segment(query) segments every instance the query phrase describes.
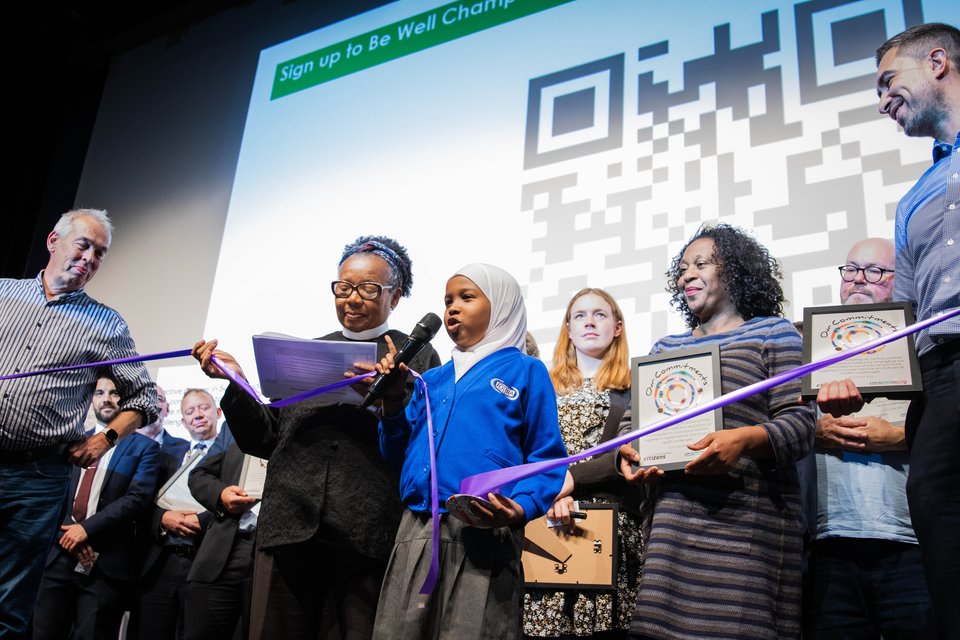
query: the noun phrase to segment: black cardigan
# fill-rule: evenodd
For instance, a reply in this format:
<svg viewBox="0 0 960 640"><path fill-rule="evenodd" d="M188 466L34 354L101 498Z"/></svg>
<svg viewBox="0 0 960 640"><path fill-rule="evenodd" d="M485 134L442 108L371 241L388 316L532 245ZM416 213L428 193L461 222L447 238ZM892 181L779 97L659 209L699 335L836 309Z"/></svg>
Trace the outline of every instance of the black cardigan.
<svg viewBox="0 0 960 640"><path fill-rule="evenodd" d="M257 547L261 549L314 540L332 548L345 548L386 563L392 549L402 510L397 475L382 461L379 450L378 415L357 405L334 404L320 396L278 410L261 406L231 383L221 403L237 443L244 452L269 460L262 507L258 523ZM419 373L440 364L439 356L428 344L410 363ZM378 359L387 353L387 348L383 336L375 338ZM396 346L404 343L407 335L391 329L388 333ZM327 340L348 341L339 331L321 338ZM413 391L412 375L408 380L408 394Z"/></svg>

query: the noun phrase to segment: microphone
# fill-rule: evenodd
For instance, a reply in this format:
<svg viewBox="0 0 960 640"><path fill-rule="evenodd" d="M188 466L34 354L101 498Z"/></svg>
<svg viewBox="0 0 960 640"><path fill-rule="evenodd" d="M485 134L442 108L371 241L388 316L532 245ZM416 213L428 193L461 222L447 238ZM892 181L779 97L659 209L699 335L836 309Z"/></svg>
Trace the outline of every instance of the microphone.
<svg viewBox="0 0 960 640"><path fill-rule="evenodd" d="M441 319L435 314L431 312L426 314L417 324L410 333L408 339L394 356L394 361L397 366L388 374L378 373L363 400L360 406L367 408L377 399L382 396L386 388L399 373L399 365L409 363L432 339L443 324Z"/></svg>

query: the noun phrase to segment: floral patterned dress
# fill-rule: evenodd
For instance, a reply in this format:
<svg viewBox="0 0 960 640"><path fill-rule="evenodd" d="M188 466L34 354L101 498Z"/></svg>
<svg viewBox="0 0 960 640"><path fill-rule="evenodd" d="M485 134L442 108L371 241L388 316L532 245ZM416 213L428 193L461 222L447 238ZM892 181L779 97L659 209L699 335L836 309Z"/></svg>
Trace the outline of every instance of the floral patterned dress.
<svg viewBox="0 0 960 640"><path fill-rule="evenodd" d="M528 589L525 595L523 631L529 637L589 636L598 632L629 629L631 616L637 599L642 549L641 525L637 517L620 509L618 528L619 557L617 563L616 590L588 590L566 589L562 590ZM587 379L579 389L557 398L561 434L568 451L572 455L599 444L610 407L610 391L597 392L591 380ZM578 496L580 502L604 502L601 498Z"/></svg>

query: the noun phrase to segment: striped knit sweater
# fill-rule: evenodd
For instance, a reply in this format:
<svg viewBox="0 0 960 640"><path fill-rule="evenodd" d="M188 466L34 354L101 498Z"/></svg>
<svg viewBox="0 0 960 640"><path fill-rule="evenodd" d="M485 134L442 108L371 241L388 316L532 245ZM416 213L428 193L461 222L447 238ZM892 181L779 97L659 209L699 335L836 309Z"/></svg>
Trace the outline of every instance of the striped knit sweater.
<svg viewBox="0 0 960 640"><path fill-rule="evenodd" d="M801 527L799 490L795 462L811 451L815 426L809 408L797 404L801 386L798 380L723 408L724 429L760 424L767 432L775 455L767 460L741 459L734 470L723 476L684 476L681 471L669 475L656 486L651 526L632 632L651 638L741 638L772 639L799 638L801 593ZM653 346L652 354L715 343L720 347L722 391L726 393L801 365L801 339L791 324L780 317L758 317L729 333L699 338L686 334L664 337ZM629 415L621 430L629 431Z"/></svg>

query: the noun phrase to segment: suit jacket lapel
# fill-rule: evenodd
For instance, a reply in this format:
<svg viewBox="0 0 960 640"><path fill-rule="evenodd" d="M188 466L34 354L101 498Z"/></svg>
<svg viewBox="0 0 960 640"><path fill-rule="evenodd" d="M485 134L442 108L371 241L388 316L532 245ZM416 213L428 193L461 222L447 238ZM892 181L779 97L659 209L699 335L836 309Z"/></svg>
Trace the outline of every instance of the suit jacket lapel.
<svg viewBox="0 0 960 640"><path fill-rule="evenodd" d="M109 463L104 475L101 487L101 497L103 494L104 488L107 487L111 476L122 455L124 455L126 450L130 446L132 439L132 433L131 435L123 439L116 445L116 449L111 456Z"/></svg>
<svg viewBox="0 0 960 640"><path fill-rule="evenodd" d="M66 497L66 504L64 512L63 521L64 526L73 524L73 520L72 515L75 498L79 483L80 476L82 472L81 468L76 466L71 466L71 476L70 487Z"/></svg>

